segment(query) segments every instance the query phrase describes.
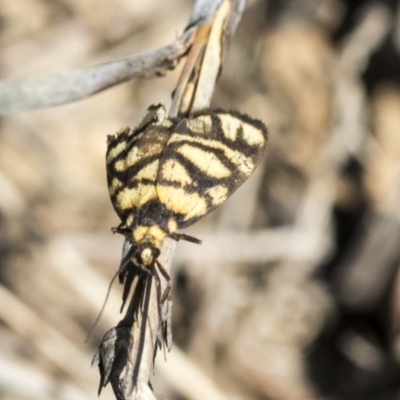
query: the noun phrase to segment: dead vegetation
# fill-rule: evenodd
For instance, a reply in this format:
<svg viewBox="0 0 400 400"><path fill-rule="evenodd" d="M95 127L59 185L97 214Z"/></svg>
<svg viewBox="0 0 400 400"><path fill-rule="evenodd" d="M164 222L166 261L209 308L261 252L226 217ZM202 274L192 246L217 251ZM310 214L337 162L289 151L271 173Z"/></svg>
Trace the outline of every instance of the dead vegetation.
<svg viewBox="0 0 400 400"><path fill-rule="evenodd" d="M396 1L381 2L329 0L258 1L250 1L229 51L212 103L218 107L238 109L266 122L271 136L263 165L224 206L188 230L203 241L202 247L179 242L174 258L173 279L173 320L174 348L166 363L158 359L153 389L161 399L339 399L364 400L397 399L400 395L399 297L400 227L399 223L400 163L399 18ZM95 399L99 376L97 370L90 370L90 361L104 332L120 320L121 289L115 284L103 319L88 346L83 342L101 306L109 281L119 265L123 238L111 235L110 228L119 224L108 197L105 174L106 135L136 122L150 103L168 103L179 73L175 70L162 79L130 81L82 101L50 109L18 113L0 119L0 360L0 392L3 399ZM193 3L183 0L138 2L130 0L51 1L3 0L0 4L0 77L17 78L117 59L171 43L185 27ZM101 398L113 398L111 389L105 388Z"/></svg>

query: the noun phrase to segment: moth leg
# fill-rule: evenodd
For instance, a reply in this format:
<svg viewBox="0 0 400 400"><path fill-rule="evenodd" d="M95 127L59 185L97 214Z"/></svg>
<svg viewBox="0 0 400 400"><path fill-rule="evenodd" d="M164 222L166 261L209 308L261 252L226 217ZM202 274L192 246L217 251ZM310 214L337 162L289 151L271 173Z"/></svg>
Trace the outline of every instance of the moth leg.
<svg viewBox="0 0 400 400"><path fill-rule="evenodd" d="M120 310L121 314L123 310L126 303L126 301L131 290L132 284L135 278L139 275L140 269L140 267L138 267L132 263L125 274L123 283L124 285L123 289L122 304Z"/></svg>
<svg viewBox="0 0 400 400"><path fill-rule="evenodd" d="M175 233L171 233L167 236L176 241L182 240L197 244L201 244L202 242L203 241L187 234L174 232Z"/></svg>
<svg viewBox="0 0 400 400"><path fill-rule="evenodd" d="M157 259L153 265L156 282L157 290L157 302L159 318L159 334L161 335L159 338L160 342L160 346L162 346L162 343L166 344L170 350L170 344L171 336L169 336L168 332L170 328L169 326L170 312L170 305L168 300L171 287L171 280L169 275L160 262ZM160 295L161 283L160 274L163 276L167 283L167 286L164 291L160 299ZM167 311L163 315L163 311L165 311L164 305L168 306L167 307ZM155 265L158 267L158 271L156 270Z"/></svg>
<svg viewBox="0 0 400 400"><path fill-rule="evenodd" d="M164 291L161 297L160 302L162 305L168 297L169 294L171 289L171 279L169 275L162 265L157 259L156 262L156 263L159 270L162 275L166 281L167 282L167 286Z"/></svg>
<svg viewBox="0 0 400 400"><path fill-rule="evenodd" d="M116 227L111 228L111 230L113 234L117 233L125 235L130 233L131 230L127 228L123 222L122 222Z"/></svg>
<svg viewBox="0 0 400 400"><path fill-rule="evenodd" d="M159 331L163 331L162 309L162 306L165 300L163 300L165 294L161 295L161 282L160 277L155 267L155 263L153 263L149 272L155 280L156 287L157 305L157 310L159 318Z"/></svg>

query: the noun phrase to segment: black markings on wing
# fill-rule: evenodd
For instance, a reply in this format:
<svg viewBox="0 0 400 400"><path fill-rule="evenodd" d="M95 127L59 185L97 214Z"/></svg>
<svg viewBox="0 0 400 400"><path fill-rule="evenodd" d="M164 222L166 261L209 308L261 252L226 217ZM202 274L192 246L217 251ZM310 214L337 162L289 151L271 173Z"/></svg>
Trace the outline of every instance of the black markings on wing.
<svg viewBox="0 0 400 400"><path fill-rule="evenodd" d="M110 197L115 210L125 226L128 216L132 216L132 223L135 215L145 203L156 198L156 178L160 159L169 138L172 122L165 118L165 108L159 105L150 107L142 120L134 130L126 129L109 138L106 159L107 178Z"/></svg>
<svg viewBox="0 0 400 400"><path fill-rule="evenodd" d="M264 124L245 115L221 110L208 110L194 114L189 118L178 121L165 118L165 108L159 105L150 107L142 120L134 130L125 129L115 136L109 137L107 155L107 176L111 201L122 222L122 226L137 232L139 236L140 227L158 227L167 234L190 225L210 212L229 197L252 173L260 160L266 144L267 134Z"/></svg>
<svg viewBox="0 0 400 400"><path fill-rule="evenodd" d="M208 111L198 113L180 122L174 129L165 148L160 161L157 179L157 193L159 201L172 211L177 223L177 228L187 227L213 210L235 191L250 175L258 164L264 151L267 139L267 132L263 123L242 114L217 110L212 112Z"/></svg>

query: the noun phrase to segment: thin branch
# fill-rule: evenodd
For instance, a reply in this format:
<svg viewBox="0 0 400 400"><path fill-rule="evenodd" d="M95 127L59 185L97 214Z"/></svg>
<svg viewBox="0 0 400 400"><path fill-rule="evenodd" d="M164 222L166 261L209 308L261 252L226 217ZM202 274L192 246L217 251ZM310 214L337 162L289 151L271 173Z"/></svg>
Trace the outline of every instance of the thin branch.
<svg viewBox="0 0 400 400"><path fill-rule="evenodd" d="M203 4L199 8L199 12L208 8L209 12L215 9L215 14L211 22L210 15L207 15L208 19L195 33L192 46L189 53L176 89L170 111L170 116L183 115L187 115L191 112L209 107L216 82L221 71L223 59L227 48L232 37L236 29L245 5L245 0L226 0L218 2L219 7L215 8L208 0L198 2ZM206 21L207 17L193 13L191 20L196 17Z"/></svg>
<svg viewBox="0 0 400 400"><path fill-rule="evenodd" d="M51 74L40 75L22 79L0 80L0 116L17 112L50 107L64 104L82 99L129 80L136 78L153 78L165 75L169 70L174 69L182 57L186 54L192 43L194 28L202 25L211 19L222 3L229 3L232 8L225 27L222 43L228 42L235 31L245 4L245 0L197 0L187 27L184 32L179 38L169 45L132 56L87 68L77 69Z"/></svg>
<svg viewBox="0 0 400 400"><path fill-rule="evenodd" d="M193 30L189 29L180 37L169 45L119 60L106 63L83 69L76 69L59 73L42 75L18 80L6 80L0 81L0 115L5 115L19 111L50 107L79 100L119 84L135 78L151 78L163 76L167 71L175 68L179 61L187 52L191 44Z"/></svg>

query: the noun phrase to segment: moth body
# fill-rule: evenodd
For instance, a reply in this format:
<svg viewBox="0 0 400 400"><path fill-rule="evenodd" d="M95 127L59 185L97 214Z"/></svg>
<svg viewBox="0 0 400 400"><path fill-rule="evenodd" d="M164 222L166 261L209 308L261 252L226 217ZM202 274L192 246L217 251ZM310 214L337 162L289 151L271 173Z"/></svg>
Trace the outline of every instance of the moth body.
<svg viewBox="0 0 400 400"><path fill-rule="evenodd" d="M108 186L112 204L122 222L116 231L125 235L136 247L136 253L144 265L151 265L163 239L167 236L178 238L177 231L191 225L209 213L226 200L252 173L260 161L267 142L267 131L263 123L244 114L222 110L206 110L195 113L187 118L177 119L168 118L163 105L150 106L140 123L132 130L127 128L109 137L106 161Z"/></svg>

